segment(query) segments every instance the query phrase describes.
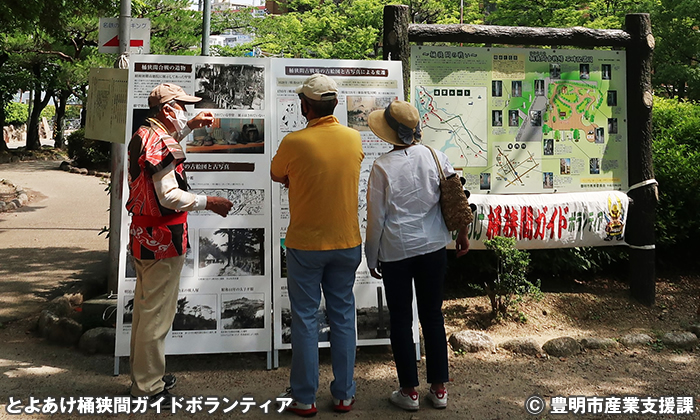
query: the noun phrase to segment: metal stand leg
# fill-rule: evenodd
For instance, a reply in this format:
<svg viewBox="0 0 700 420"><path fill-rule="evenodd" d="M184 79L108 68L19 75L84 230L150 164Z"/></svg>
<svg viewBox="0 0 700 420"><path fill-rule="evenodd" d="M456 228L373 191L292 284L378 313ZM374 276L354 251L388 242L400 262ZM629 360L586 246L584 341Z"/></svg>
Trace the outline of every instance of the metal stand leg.
<svg viewBox="0 0 700 420"><path fill-rule="evenodd" d="M114 373L113 371L114 376L118 376L119 374L119 368L120 360L119 356L115 356L114 361Z"/></svg>
<svg viewBox="0 0 700 420"><path fill-rule="evenodd" d="M271 370L272 368L272 351L268 351L270 352L267 352L267 370Z"/></svg>
<svg viewBox="0 0 700 420"><path fill-rule="evenodd" d="M420 362L421 358L420 345L420 343L416 343L415 345L416 351L415 350L416 357L416 361Z"/></svg>
<svg viewBox="0 0 700 420"><path fill-rule="evenodd" d="M273 367L274 369L278 369L279 367L279 350L274 350L273 353Z"/></svg>

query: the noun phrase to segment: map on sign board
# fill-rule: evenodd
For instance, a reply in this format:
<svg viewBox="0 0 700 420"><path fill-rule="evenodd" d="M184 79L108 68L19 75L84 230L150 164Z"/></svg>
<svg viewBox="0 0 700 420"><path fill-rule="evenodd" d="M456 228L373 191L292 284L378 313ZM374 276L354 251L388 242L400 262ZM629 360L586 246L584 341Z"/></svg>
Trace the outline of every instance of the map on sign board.
<svg viewBox="0 0 700 420"><path fill-rule="evenodd" d="M526 49L522 48L478 48L413 46L411 59L412 101L420 112L424 134L423 142L444 152L456 168L461 169L466 181L465 187L473 193L504 193L508 194L618 190L627 188L627 136L625 55L624 51Z"/></svg>
<svg viewBox="0 0 700 420"><path fill-rule="evenodd" d="M438 86L418 86L416 93L417 97L416 106L421 114L421 125L425 138L429 140L428 144L437 146L439 150L446 154L454 165L462 167L469 166L484 166L487 162L487 100L486 89L482 87L475 88L471 87L442 88Z"/></svg>

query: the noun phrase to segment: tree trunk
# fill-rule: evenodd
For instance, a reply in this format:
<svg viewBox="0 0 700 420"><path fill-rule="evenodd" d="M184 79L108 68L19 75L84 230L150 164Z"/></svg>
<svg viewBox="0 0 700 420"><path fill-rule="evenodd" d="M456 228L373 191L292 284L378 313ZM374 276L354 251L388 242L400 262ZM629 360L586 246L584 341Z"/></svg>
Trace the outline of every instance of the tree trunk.
<svg viewBox="0 0 700 420"><path fill-rule="evenodd" d="M47 91L42 99L41 95L42 87L40 81L41 71L41 67L39 63L35 63L32 69L33 74L36 79L33 101L33 105L31 111L27 130L26 149L29 150L37 150L41 149L41 144L39 134L39 124L41 113L48 103L51 96Z"/></svg>
<svg viewBox="0 0 700 420"><path fill-rule="evenodd" d="M6 103L4 99L5 97L3 94L0 98L3 98L0 101L0 126L3 130L3 138L0 142L0 152L9 151L8 145L5 141L4 136L4 130L6 118L5 107ZM0 54L0 68L9 60L9 56L5 51Z"/></svg>
<svg viewBox="0 0 700 420"><path fill-rule="evenodd" d="M64 133L65 114L67 101L72 91L65 89L59 91L57 97L56 116L54 134L54 148L65 149L66 147Z"/></svg>
<svg viewBox="0 0 700 420"><path fill-rule="evenodd" d="M0 142L0 152L9 152L9 148L4 138L4 134L5 120L6 116L4 102L0 103L0 125L3 129L3 138Z"/></svg>

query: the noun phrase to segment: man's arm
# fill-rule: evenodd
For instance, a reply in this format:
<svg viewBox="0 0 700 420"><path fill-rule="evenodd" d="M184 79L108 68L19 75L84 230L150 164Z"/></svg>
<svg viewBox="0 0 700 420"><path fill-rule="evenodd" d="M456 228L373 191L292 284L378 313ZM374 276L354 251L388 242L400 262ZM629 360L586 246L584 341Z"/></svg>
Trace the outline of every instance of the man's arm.
<svg viewBox="0 0 700 420"><path fill-rule="evenodd" d="M282 177L276 176L271 170L270 172L270 176L273 181L281 183L286 187L288 188L289 186L289 179L286 175Z"/></svg>
<svg viewBox="0 0 700 420"><path fill-rule="evenodd" d="M198 195L180 189L176 179L174 166L170 163L167 167L153 175L153 179L156 192L159 201L162 206L170 209L182 211L209 210L225 218L232 207L232 203L227 199L222 197Z"/></svg>

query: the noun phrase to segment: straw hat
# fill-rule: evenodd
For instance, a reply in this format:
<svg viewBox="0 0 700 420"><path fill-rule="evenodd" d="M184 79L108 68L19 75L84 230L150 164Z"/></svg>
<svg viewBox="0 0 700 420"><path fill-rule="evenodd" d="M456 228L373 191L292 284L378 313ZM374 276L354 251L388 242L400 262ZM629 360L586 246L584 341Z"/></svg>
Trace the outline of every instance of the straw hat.
<svg viewBox="0 0 700 420"><path fill-rule="evenodd" d="M392 101L386 109L373 111L368 118L368 124L373 133L381 139L393 145L400 146L406 146L421 142L420 116L418 110L407 101Z"/></svg>

